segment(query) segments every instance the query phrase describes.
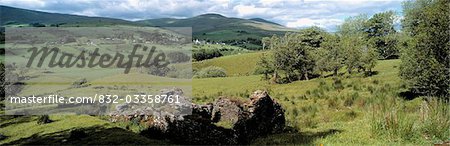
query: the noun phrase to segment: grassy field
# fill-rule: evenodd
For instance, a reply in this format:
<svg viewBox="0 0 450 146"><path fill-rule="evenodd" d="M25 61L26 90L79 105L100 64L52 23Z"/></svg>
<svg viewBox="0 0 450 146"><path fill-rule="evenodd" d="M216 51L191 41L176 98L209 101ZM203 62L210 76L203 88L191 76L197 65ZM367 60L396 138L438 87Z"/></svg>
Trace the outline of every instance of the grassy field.
<svg viewBox="0 0 450 146"><path fill-rule="evenodd" d="M38 125L36 122L36 117L31 116L27 116L11 119L6 116L0 117L2 119L0 123L0 132L8 137L7 139L0 141L0 145L7 144L44 144L42 143L51 144L67 144L71 145L84 144L102 145L111 144L115 145L120 144L139 144L137 145L149 144L156 145L167 144L166 142L158 140L152 140L137 134L117 127L118 126L98 118L86 115L55 115L50 117L54 121L51 123L43 125ZM81 129L86 132L86 135L75 135L73 131L79 130Z"/></svg>
<svg viewBox="0 0 450 146"><path fill-rule="evenodd" d="M262 54L262 52L256 52L254 53L250 53L234 55L226 56L213 59L196 62L193 62L193 66L192 64L193 69L195 69L199 70L206 67L211 66L215 66L220 67L225 69L227 73L227 76L245 76L252 75L257 63L259 59Z"/></svg>
<svg viewBox="0 0 450 146"><path fill-rule="evenodd" d="M439 140L439 138L422 136L420 132L412 132L411 130L421 131L428 128L421 123L415 123L413 127L408 130L403 124L399 124L402 132L386 133L376 129L381 124L385 124L383 111L398 110L398 115L407 117L414 121L420 121L418 115L424 102L421 97L409 100L399 95L404 89L398 76L398 70L399 60L389 60L379 61L374 70L376 74L367 78L361 75L342 75L339 79L342 83L338 85L336 79L331 77L325 78L317 78L305 81L298 81L287 84L270 84L266 81L262 80L260 75L249 75L255 66L256 61L250 63L262 53L251 53L246 54L228 56L205 61L201 63L216 65L227 69L231 69L233 77L194 79L192 83L192 92L195 103L213 102L218 96L226 96L236 98L247 98L252 91L260 89L269 91L270 95L281 103L286 112L288 131L280 134L272 135L255 140L253 144L304 144L308 145L315 144L330 144L341 145L353 144L358 145L365 144L386 145L415 144L431 144ZM10 137L0 142L0 144L30 144L42 142L53 144L64 144L65 139L69 139L71 144L78 144L84 141L90 141L94 144L113 144L120 141L131 144L163 144L167 142L144 138L131 130L126 130L125 126L111 123L100 118L83 115L79 116L71 115L57 115L49 117L56 122L44 126L36 124L36 117L22 117L14 119L8 119L4 116L0 125L0 133ZM85 129L94 136L74 140L70 139L71 131L75 129ZM109 77L91 81L93 83L113 80ZM65 94L76 94L80 92L76 90L66 90ZM446 120L439 114L435 114L441 120ZM433 122L431 126L440 125ZM235 64L232 62L246 62ZM81 92L88 92L86 89ZM375 115L382 115L381 118ZM156 79L150 77L149 80ZM92 139L101 139L101 141Z"/></svg>
<svg viewBox="0 0 450 146"><path fill-rule="evenodd" d="M245 49L241 47L227 45L219 44L202 44L198 45L194 45L193 47L193 50L200 49L206 49L204 50L211 49L215 49L219 50L222 55L225 56L231 55L242 54L252 52L252 51Z"/></svg>
<svg viewBox="0 0 450 146"><path fill-rule="evenodd" d="M326 77L300 81L284 84L271 84L267 81L262 79L262 75L253 75L259 58L264 52L243 53L245 54L236 54L192 63L192 69L197 70L211 66L216 66L225 69L228 77L217 78L187 79L174 79L154 76L141 72L137 69L132 69L130 74L121 74L123 69L114 68L106 69L97 69L93 68L72 70L68 69L55 69L50 72L44 69L30 70L24 74L30 78L23 82L29 85L36 83L53 83L45 86L26 86L22 91L22 95L40 94L44 95L56 92L61 95L82 96L98 93L135 94L143 92L157 92L162 88L172 85L186 85L185 93L193 98L193 102L198 103L212 102L221 96L246 99L254 90L267 90L271 96L281 103L286 112L287 126L287 131L283 133L272 135L255 140L253 144L303 144L308 145L325 144L346 145L350 144L359 145L367 144L384 145L398 145L409 144L418 145L437 143L450 138L450 107L438 101L425 102L425 97L412 97L404 94L407 90L398 75L400 60L380 60L372 71L376 72L371 76L367 76L357 73L350 75L342 70L339 77ZM99 117L83 115L54 115L50 117L55 122L45 125L37 125L35 116L27 116L15 118L3 115L0 124L0 133L7 136L0 144L80 144L86 142L93 144L165 144L166 142L146 138L139 135L139 128L126 128L127 125L111 123ZM83 77L87 78L88 86L81 88L73 88L70 84ZM86 130L92 136L73 139L73 131L77 129ZM129 88L124 91L115 89L124 85ZM89 72L89 78L78 72ZM19 60L23 60L24 56L14 56ZM191 67L185 63L175 65ZM140 84L132 87L129 83ZM66 49L64 51L78 51ZM62 86L57 83L66 84ZM192 84L192 89L188 86Z"/></svg>
<svg viewBox="0 0 450 146"><path fill-rule="evenodd" d="M379 61L374 70L376 74L367 78L362 75L344 75L337 80L343 82L337 86L336 80L331 77L314 79L305 81L298 81L287 84L270 84L266 81L261 80L261 76L257 75L220 78L198 79L193 80L193 87L194 101L204 103L214 101L217 96L229 96L237 98L247 98L252 91L258 90L268 90L271 96L281 103L286 111L286 116L289 126L293 128L292 132L269 136L256 140L255 144L352 144L396 145L401 144L429 144L440 140L434 137L420 136L424 133L412 131L429 131L426 123L414 123L411 119L419 120L418 115L423 114L420 110L424 105L422 97L412 99L400 95L406 90L398 76L398 66L401 60L385 60ZM390 111L395 111L395 118L400 121L408 121L412 123L410 127L396 123L404 133L398 131L390 133L386 129L380 130L376 126L385 126L391 121L384 121L386 115L390 115ZM233 56L207 60L208 64L221 65L224 69L233 68L232 57L247 58L247 61L240 60L239 62L251 62L251 57L242 57L260 54L254 53L240 56ZM434 124L436 126L442 124L444 129L450 125L448 115L449 108L445 104L436 108L442 108L443 113L436 115L447 123ZM255 66L239 64L235 67L242 70L230 70L236 75L242 75L243 68L247 73ZM450 133L440 131L449 138Z"/></svg>

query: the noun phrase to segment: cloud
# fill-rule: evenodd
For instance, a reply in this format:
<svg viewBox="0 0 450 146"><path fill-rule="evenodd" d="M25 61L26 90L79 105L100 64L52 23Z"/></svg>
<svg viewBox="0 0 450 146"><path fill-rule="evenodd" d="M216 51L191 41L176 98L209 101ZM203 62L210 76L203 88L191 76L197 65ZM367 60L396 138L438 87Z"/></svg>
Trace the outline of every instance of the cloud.
<svg viewBox="0 0 450 146"><path fill-rule="evenodd" d="M243 17L254 16L263 15L267 13L270 9L271 8L266 8L256 7L253 5L238 5L234 7L233 10L236 11L239 17Z"/></svg>
<svg viewBox="0 0 450 146"><path fill-rule="evenodd" d="M298 28L308 27L312 26L316 26L324 28L335 29L336 26L342 24L343 22L343 20L339 19L315 19L305 18L301 18L295 21L287 22L286 25L287 27Z"/></svg>
<svg viewBox="0 0 450 146"><path fill-rule="evenodd" d="M71 0L67 1L61 0L1 0L0 5L4 5L16 7L43 11L83 15L108 17L132 20L136 20L167 17L182 18L190 17L206 13L218 13L229 17L252 18L258 17L290 27L297 28L312 26L319 26L331 31L338 25L342 23L345 18L363 13L370 15L380 12L390 10L401 11L401 1L395 0L391 1L385 0L309 0L106 0L102 1L92 0Z"/></svg>

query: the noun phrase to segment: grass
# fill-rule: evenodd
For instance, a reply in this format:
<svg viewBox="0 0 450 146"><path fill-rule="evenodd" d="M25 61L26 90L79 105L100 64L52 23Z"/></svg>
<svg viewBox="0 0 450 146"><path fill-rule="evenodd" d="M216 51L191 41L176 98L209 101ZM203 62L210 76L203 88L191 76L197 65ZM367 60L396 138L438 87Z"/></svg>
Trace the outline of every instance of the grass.
<svg viewBox="0 0 450 146"><path fill-rule="evenodd" d="M37 122L37 117L33 116L26 116L7 120L5 115L0 123L0 133L9 137L7 139L0 141L0 145L7 144L43 144L41 143L51 144L103 144L101 145L110 144L166 144L162 141L152 140L131 132L127 132L126 130L118 128L114 125L108 122L92 116L84 115L54 115L49 118L54 121L48 124L38 125ZM79 137L74 139L70 137L70 132L77 129L81 129L87 132L88 137ZM71 140L66 143L63 142L69 140Z"/></svg>
<svg viewBox="0 0 450 146"><path fill-rule="evenodd" d="M376 74L367 78L362 75L344 75L339 78L339 86L336 80L330 77L326 78L319 78L303 81L298 81L287 84L270 84L258 75L219 78L193 79L193 86L194 102L212 102L217 96L228 96L240 98L248 98L249 93L256 90L268 90L271 96L281 103L286 112L287 125L298 131L274 135L255 140L255 144L356 144L394 145L403 144L428 144L445 141L450 138L450 133L444 130L438 130L431 127L445 127L450 120L444 117L450 116L441 111L448 111L448 106L441 102L439 106L434 106L442 112L426 113L433 119L439 119L440 123L435 120L428 120L428 122L416 122L415 117L424 113L420 112L421 102L426 97L419 97L413 100L405 100L398 94L405 90L398 75L398 66L401 60L385 60L379 61L374 70ZM394 132L384 129L374 131L374 122L379 121L386 124L385 117L386 113L396 111L402 114L395 117L399 122L395 128L391 128ZM373 109L374 105L378 105L382 103L395 103L385 110ZM374 112L378 112L383 116L374 117ZM210 61L215 63L219 62L218 58ZM419 127L414 129L408 128L412 125ZM421 132L414 132L417 128ZM220 62L227 62L224 60L220 60Z"/></svg>
<svg viewBox="0 0 450 146"><path fill-rule="evenodd" d="M450 122L448 105L438 101L434 101L424 104L425 97L419 97L412 100L403 99L399 93L405 90L398 75L398 67L400 60L381 60L373 70L377 73L368 77L358 74L351 75L345 74L338 78L328 77L294 82L287 84L270 84L259 75L253 75L256 64L263 52L256 52L243 54L226 56L194 63L192 68L199 69L211 66L217 66L225 69L229 77L217 78L207 78L188 80L175 80L139 73L134 70L128 75L118 75L122 70L111 69L106 71L91 69L91 78L87 79L91 86L84 88L71 88L67 86L44 87L36 86L25 88L22 92L29 94L36 92L43 94L56 90L63 95L80 96L88 94L118 92L105 88L98 90L93 88L100 86L108 87L105 82L121 83L123 81L155 84L159 82L165 82L182 83L188 85L192 84L192 91L187 93L192 95L194 103L202 103L213 102L218 96L226 96L234 98L247 98L254 90L267 90L271 96L281 103L286 112L288 130L284 133L272 135L255 140L253 144L301 144L310 145L315 144L354 145L373 144L377 145L424 144L438 143L450 138L448 129ZM104 144L123 139L130 143L138 141L142 144L160 144L165 142L144 138L136 134L140 130L138 126L124 131L124 125L113 124L96 117L81 115L54 115L49 118L55 121L44 125L37 125L35 117L21 117L13 119L2 119L0 123L0 133L10 137L0 142L0 144L16 144L27 139L37 139L36 143L47 139L49 144L60 144L73 129L101 129L91 132L100 136L111 135L111 139L103 137ZM60 69L50 74L44 75L38 71L27 72L31 76L38 76L26 82L73 82L84 75L72 71ZM133 92L144 91L157 91L154 86L137 86ZM230 123L218 123L219 126L230 127ZM85 138L86 142L95 142L95 140ZM71 141L74 145L82 141L78 140Z"/></svg>
<svg viewBox="0 0 450 146"><path fill-rule="evenodd" d="M34 134L38 133L42 134L46 134L61 131L68 129L77 128L89 127L94 126L98 126L102 125L105 126L108 124L107 122L93 117L87 116L51 116L51 119L55 121L49 124L41 125L37 125L37 117L32 117L26 116L28 117L24 117L8 120L2 120L1 125L0 131L2 131L2 134L9 136L10 138L0 142L1 143L6 143L21 139L22 138L30 137Z"/></svg>
<svg viewBox="0 0 450 146"><path fill-rule="evenodd" d="M193 47L194 51L196 49L215 49L219 50L222 55L225 56L231 55L242 54L252 52L252 51L245 49L240 47L227 45L221 44L202 44L200 45L194 45Z"/></svg>
<svg viewBox="0 0 450 146"><path fill-rule="evenodd" d="M250 53L235 55L226 56L218 58L206 60L198 62L194 62L192 66L193 68L194 69L199 70L206 67L211 66L215 66L220 67L225 69L227 73L227 76L247 76L252 75L257 63L259 59L262 54L262 52L257 52L255 53Z"/></svg>

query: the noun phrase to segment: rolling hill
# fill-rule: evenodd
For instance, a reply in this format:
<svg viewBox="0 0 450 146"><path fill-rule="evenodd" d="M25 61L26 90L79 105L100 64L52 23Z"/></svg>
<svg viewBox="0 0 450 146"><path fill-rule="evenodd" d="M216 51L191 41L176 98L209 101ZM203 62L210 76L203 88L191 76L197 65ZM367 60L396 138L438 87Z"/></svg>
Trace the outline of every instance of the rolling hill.
<svg viewBox="0 0 450 146"><path fill-rule="evenodd" d="M77 15L65 14L55 13L51 13L38 11L23 9L0 5L0 15L1 13L0 25L4 26L5 25L17 25L34 23L38 23L46 25L55 25L57 24L67 26L95 26L116 25L133 25L137 26L142 24L137 23L120 19L100 17L93 17Z"/></svg>
<svg viewBox="0 0 450 146"><path fill-rule="evenodd" d="M219 14L205 14L185 19L165 18L152 19L136 21L129 21L120 19L100 17L93 17L77 15L54 13L23 9L0 5L1 18L0 23L1 26L28 26L31 24L38 24L38 26L48 26L87 27L107 26L116 25L143 26L170 27L192 27L193 31L193 38L210 42L224 43L235 46L239 46L248 49L256 50L262 47L260 39L263 37L275 35L282 35L286 32L295 30L283 26L276 23L259 18L246 19L226 17Z"/></svg>
<svg viewBox="0 0 450 146"><path fill-rule="evenodd" d="M276 23L272 22L259 18L248 19L234 18L226 17L219 14L205 14L193 17L184 19L163 18L157 19L152 19L137 21L137 22L148 25L162 27L192 27L193 31L193 39L205 40L211 42L221 42L250 49L257 49L261 47L260 38L275 35L273 34L281 35L288 31L295 31L295 30L280 25Z"/></svg>
<svg viewBox="0 0 450 146"><path fill-rule="evenodd" d="M277 23L273 22L260 18L250 18L252 19L248 19L251 20L260 22L273 24L276 25L283 26Z"/></svg>

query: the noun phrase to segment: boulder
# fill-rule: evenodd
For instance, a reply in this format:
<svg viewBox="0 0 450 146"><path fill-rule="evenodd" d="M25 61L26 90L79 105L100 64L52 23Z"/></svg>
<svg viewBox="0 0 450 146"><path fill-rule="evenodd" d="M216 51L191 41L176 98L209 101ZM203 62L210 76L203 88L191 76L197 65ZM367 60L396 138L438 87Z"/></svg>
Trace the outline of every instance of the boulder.
<svg viewBox="0 0 450 146"><path fill-rule="evenodd" d="M134 115L118 114L121 112L115 111L116 115L112 115L112 121L131 121L139 117L140 123L145 123L148 128L140 133L151 138L167 139L179 144L186 144L209 145L216 144L225 145L247 144L258 137L283 131L285 123L284 111L279 103L270 97L267 92L258 90L253 93L248 101L242 101L223 97L219 98L213 103L209 103L204 105L190 104L193 113L189 115L175 115L161 110L157 112L151 112L148 110L136 109ZM217 127L214 123L221 121L231 122L233 124L232 128ZM182 94L182 90L177 89L173 90L167 90L161 91L167 94ZM184 107L189 105L185 103Z"/></svg>
<svg viewBox="0 0 450 146"><path fill-rule="evenodd" d="M245 113L239 115L239 119L234 125L233 129L236 131L238 136L241 143L247 143L254 139L258 137L281 132L284 130L285 124L284 110L282 108L280 104L275 101L270 97L266 91L261 91L257 90L250 97L250 102L244 106L246 106Z"/></svg>
<svg viewBox="0 0 450 146"><path fill-rule="evenodd" d="M225 98L223 97L221 97L215 101L213 105L212 117L214 117L215 118L211 120L214 122L223 121L229 122L233 124L237 122L240 114L241 115L244 112L242 107L243 103L242 101Z"/></svg>

